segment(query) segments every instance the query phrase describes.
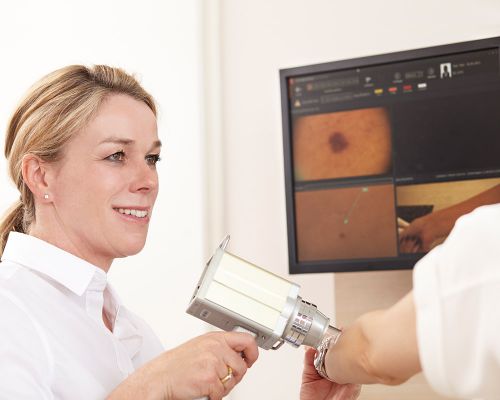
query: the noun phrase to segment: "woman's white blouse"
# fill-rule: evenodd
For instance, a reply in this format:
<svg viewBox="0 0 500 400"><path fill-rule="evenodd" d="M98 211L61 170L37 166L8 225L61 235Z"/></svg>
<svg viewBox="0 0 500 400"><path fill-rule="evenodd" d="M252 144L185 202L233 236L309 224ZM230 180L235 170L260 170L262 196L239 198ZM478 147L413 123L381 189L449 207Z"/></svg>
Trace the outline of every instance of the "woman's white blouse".
<svg viewBox="0 0 500 400"><path fill-rule="evenodd" d="M146 323L124 307L107 281L106 273L93 265L37 238L11 231L0 265L0 399L103 399L134 370L163 351L161 343ZM102 316L103 309L113 326L113 333L105 327Z"/></svg>

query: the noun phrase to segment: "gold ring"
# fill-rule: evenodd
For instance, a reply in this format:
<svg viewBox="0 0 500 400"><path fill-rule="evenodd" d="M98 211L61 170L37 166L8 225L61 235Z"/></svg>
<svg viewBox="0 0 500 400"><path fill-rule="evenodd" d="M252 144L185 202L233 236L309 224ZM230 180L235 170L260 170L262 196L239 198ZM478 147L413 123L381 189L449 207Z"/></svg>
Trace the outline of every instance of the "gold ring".
<svg viewBox="0 0 500 400"><path fill-rule="evenodd" d="M232 368L228 366L227 368L228 372L228 373L225 377L220 379L221 383L224 384L231 380L233 377L233 372Z"/></svg>

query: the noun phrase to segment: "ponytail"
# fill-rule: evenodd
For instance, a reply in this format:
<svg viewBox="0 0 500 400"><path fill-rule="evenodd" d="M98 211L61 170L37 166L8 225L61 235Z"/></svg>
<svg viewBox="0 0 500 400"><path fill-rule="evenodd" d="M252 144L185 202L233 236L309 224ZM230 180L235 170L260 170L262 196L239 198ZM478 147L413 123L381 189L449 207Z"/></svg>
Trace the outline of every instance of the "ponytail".
<svg viewBox="0 0 500 400"><path fill-rule="evenodd" d="M4 217L0 223L0 257L2 256L7 240L9 233L13 231L24 233L24 207L21 201L18 200L6 213Z"/></svg>

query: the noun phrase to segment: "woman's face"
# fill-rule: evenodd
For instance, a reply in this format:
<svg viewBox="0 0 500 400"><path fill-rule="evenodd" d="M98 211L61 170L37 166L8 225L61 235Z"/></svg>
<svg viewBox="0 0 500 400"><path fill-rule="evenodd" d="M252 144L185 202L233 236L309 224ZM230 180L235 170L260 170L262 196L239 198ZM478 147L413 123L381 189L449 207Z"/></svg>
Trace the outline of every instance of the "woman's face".
<svg viewBox="0 0 500 400"><path fill-rule="evenodd" d="M158 139L156 119L153 113L147 105L126 95L112 95L105 100L96 116L81 133L77 135L65 146L62 159L55 164L54 179L50 186L50 193L56 213L58 228L65 241L69 240L79 256L101 266L108 267L114 258L135 254L143 248L146 238L153 207L158 193L158 176L156 168L161 145Z"/></svg>

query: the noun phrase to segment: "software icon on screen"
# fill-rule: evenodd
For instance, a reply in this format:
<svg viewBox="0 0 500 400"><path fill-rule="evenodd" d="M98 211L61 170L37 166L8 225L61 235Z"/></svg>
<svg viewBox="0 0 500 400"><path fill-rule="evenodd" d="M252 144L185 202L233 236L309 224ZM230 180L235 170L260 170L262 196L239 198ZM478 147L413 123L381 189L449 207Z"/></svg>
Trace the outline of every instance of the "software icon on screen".
<svg viewBox="0 0 500 400"><path fill-rule="evenodd" d="M444 63L440 64L440 77L443 78L451 78L452 76L452 74L451 63Z"/></svg>

